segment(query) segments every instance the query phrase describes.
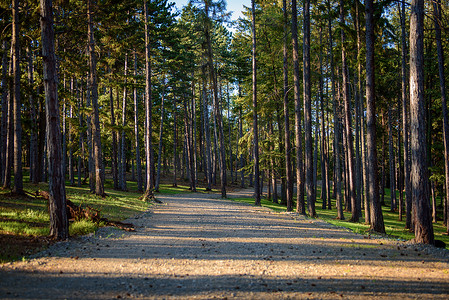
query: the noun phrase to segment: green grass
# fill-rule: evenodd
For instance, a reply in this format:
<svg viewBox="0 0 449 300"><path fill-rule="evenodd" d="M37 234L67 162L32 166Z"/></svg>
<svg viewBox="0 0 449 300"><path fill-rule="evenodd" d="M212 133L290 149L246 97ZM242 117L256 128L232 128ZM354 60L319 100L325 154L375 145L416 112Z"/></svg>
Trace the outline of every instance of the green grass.
<svg viewBox="0 0 449 300"><path fill-rule="evenodd" d="M335 208L335 200L332 200L332 210L322 209L322 200L317 198L316 207L317 218L321 219L336 226L350 229L354 232L362 234L372 234L370 231L370 226L364 223L364 211L362 211L362 216L359 223L350 222L351 214L350 212L344 212L345 220L337 220L337 212ZM390 212L390 194L389 189L386 189L385 194L385 200L386 206L382 206L386 235L392 238L397 238L403 240L410 240L414 238L414 234L407 229L405 229L405 215L403 215L403 221L399 221L399 216L398 212ZM445 234L446 232L446 228L441 220L437 222L433 224L435 239L440 240L446 243L446 248L449 249L449 236ZM277 212L281 212L286 211L286 206L274 203L264 197L261 201L262 206L270 208ZM231 200L254 205L254 198L236 198ZM320 189L318 188L317 195L320 195ZM443 212L438 211L440 218Z"/></svg>

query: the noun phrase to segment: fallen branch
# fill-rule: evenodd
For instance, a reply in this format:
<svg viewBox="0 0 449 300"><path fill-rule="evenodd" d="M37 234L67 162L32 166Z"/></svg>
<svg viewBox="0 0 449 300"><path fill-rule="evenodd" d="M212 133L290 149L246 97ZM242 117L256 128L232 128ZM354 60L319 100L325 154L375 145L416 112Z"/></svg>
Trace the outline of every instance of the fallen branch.
<svg viewBox="0 0 449 300"><path fill-rule="evenodd" d="M96 223L104 222L108 226L113 226L126 231L135 231L134 225L130 223L126 223L118 221L111 221L106 218L101 217L101 211L88 206L84 208L75 204L71 201L67 199L66 202L67 212L67 216L69 220L77 220L77 221L85 219L86 220L90 220ZM50 197L49 193L45 191L36 191L35 198L40 197L48 201Z"/></svg>

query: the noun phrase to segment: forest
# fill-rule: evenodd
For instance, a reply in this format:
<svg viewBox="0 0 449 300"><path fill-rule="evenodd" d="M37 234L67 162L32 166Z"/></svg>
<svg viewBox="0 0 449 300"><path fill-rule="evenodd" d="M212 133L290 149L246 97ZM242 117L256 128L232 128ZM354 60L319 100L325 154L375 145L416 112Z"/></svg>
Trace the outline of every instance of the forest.
<svg viewBox="0 0 449 300"><path fill-rule="evenodd" d="M342 0L265 1L253 0L237 21L231 21L224 0L192 0L179 11L169 0L86 0L14 0L0 2L1 83L0 183L3 188L19 195L25 193L23 183L49 182L50 235L57 239L68 238L65 186L88 186L92 195L105 196L105 183L110 182L115 190L128 191L130 182L136 182L137 190L145 201L155 200L163 177L175 186L185 180L193 193L200 187L220 190L224 199L229 187L254 187L254 205L260 205L261 197L285 205L288 210L316 218L316 205L334 212L334 217L343 220L345 212L350 212L352 222L369 224L372 231L385 234L382 206L388 205L408 230L414 232L416 242L434 244L433 222L442 222L449 233L449 125L446 100L446 69L449 62L445 55L448 41L448 1Z"/></svg>

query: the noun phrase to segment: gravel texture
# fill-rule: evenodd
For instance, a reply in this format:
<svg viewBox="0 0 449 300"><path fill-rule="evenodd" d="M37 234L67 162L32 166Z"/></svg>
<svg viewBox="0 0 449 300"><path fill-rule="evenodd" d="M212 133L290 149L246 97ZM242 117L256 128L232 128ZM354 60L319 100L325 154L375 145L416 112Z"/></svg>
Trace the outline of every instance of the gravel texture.
<svg viewBox="0 0 449 300"><path fill-rule="evenodd" d="M129 221L136 225L136 232L126 232L111 228L102 228L95 234L56 244L28 261L0 265L0 299L110 299L114 298L177 299L304 299L386 298L449 299L449 251L394 240L358 235L318 220L292 214L274 212L266 208L260 208L226 200L219 199L217 194L189 194L157 196L165 203L152 206L150 210ZM251 191L246 190L229 196L251 195Z"/></svg>

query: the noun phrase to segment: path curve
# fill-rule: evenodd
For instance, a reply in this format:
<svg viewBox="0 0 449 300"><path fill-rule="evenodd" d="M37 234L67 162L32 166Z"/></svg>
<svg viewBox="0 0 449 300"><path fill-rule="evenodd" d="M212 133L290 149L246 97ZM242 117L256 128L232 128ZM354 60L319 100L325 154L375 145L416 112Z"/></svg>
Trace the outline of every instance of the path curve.
<svg viewBox="0 0 449 300"><path fill-rule="evenodd" d="M176 298L183 299L270 299L291 298L295 299L386 298L418 298L447 299L449 292L449 266L448 251L427 247L422 247L392 240L368 238L333 226L323 222L221 199L216 194L196 194L162 195L158 197L164 204L155 205L147 212L129 221L136 225L138 231L129 233L110 228L101 228L96 234L57 244L33 259L0 266L0 299L30 298L35 299L108 299L115 298L166 299ZM241 191L229 196L245 194Z"/></svg>

